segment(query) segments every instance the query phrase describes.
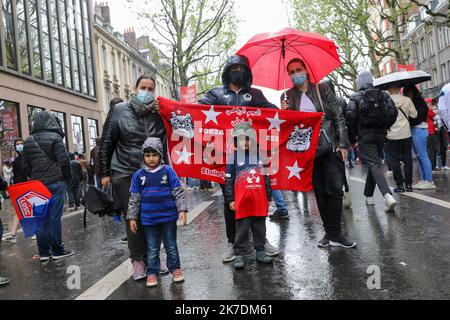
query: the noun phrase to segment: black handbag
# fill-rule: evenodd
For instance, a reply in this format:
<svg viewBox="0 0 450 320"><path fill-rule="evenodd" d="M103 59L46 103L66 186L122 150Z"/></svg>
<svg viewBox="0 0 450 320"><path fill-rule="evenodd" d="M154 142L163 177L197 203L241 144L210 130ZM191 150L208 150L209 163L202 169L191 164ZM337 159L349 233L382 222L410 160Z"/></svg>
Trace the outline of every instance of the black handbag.
<svg viewBox="0 0 450 320"><path fill-rule="evenodd" d="M86 225L87 211L91 212L94 215L98 215L99 217L108 216L114 216L114 202L113 200L111 186L106 190L100 189L93 185L88 185L86 192L82 200L82 204L85 206L84 215L84 227L86 230Z"/></svg>

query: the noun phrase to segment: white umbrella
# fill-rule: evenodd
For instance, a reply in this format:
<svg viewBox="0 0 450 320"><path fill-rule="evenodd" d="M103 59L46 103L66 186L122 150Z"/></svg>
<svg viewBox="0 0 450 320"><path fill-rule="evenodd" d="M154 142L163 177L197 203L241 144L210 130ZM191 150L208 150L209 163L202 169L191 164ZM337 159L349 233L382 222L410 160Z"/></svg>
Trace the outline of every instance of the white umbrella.
<svg viewBox="0 0 450 320"><path fill-rule="evenodd" d="M374 87L378 88L382 90L386 90L392 86L405 87L411 85L415 85L424 82L431 81L431 75L423 71L418 70L416 71L410 71L396 72L380 78L374 80Z"/></svg>

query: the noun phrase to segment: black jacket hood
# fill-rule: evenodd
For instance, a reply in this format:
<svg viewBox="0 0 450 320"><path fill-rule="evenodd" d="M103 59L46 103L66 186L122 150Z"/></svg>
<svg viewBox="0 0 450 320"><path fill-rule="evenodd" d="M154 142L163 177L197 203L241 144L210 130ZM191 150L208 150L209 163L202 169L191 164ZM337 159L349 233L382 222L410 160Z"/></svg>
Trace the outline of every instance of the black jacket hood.
<svg viewBox="0 0 450 320"><path fill-rule="evenodd" d="M225 64L224 70L222 76L222 82L225 88L229 90L230 80L230 70L231 66L236 65L240 65L244 66L247 72L247 79L245 87L242 89L247 89L251 88L253 81L253 76L250 67L249 61L247 57L238 55L234 55L230 57L229 57Z"/></svg>
<svg viewBox="0 0 450 320"><path fill-rule="evenodd" d="M33 134L43 132L54 132L58 134L62 137L64 138L64 133L59 122L56 117L51 114L50 113L45 111L41 111L35 115L33 119L32 126L31 134Z"/></svg>

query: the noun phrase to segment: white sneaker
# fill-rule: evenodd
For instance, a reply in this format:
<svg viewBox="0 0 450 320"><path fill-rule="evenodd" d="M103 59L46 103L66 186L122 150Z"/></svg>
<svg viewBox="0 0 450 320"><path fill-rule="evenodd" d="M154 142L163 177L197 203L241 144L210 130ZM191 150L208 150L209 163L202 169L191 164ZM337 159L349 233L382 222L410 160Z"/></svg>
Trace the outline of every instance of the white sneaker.
<svg viewBox="0 0 450 320"><path fill-rule="evenodd" d="M369 206L373 206L375 205L375 201L373 197L367 197L366 200L366 205Z"/></svg>
<svg viewBox="0 0 450 320"><path fill-rule="evenodd" d="M433 181L429 182L425 181L423 184L416 188L419 190L431 190L436 189L436 186L434 182Z"/></svg>
<svg viewBox="0 0 450 320"><path fill-rule="evenodd" d="M413 189L415 189L422 190L420 189L422 185L427 184L427 181L421 181L423 180L419 181L416 185L413 185Z"/></svg>
<svg viewBox="0 0 450 320"><path fill-rule="evenodd" d="M445 166L441 168L442 170L446 171L450 171L450 167L446 166Z"/></svg>
<svg viewBox="0 0 450 320"><path fill-rule="evenodd" d="M385 212L394 212L397 204L397 202L392 195L388 193L384 196L385 200Z"/></svg>

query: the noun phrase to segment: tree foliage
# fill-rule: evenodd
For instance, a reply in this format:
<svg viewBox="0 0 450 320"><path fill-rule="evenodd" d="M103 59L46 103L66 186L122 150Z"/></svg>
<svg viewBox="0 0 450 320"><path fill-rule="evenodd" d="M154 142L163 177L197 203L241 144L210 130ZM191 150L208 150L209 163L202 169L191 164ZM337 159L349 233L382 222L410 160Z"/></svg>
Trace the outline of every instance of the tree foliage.
<svg viewBox="0 0 450 320"><path fill-rule="evenodd" d="M158 42L170 51L173 59L173 64L171 70L174 93L178 85L186 86L192 81L197 81L202 91L216 84L216 80L226 57L230 54L236 40L236 27L237 21L233 11L234 1L230 0L148 0L142 1L128 0L137 9L140 19L145 19L152 28L151 32L156 35ZM179 83L177 79L177 73L179 77Z"/></svg>

